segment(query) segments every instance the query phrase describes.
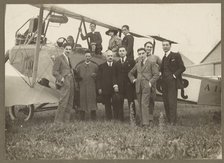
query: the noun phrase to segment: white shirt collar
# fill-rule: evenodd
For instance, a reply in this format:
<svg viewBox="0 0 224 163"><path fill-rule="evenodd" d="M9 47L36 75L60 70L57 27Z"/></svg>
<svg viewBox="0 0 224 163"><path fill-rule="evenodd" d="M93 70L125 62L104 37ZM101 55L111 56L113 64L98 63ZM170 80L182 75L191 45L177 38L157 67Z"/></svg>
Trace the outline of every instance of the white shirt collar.
<svg viewBox="0 0 224 163"><path fill-rule="evenodd" d="M168 57L168 55L169 55L171 51L167 51L169 52L166 52L166 57Z"/></svg>
<svg viewBox="0 0 224 163"><path fill-rule="evenodd" d="M90 64L90 61L88 62L85 61L85 64Z"/></svg>
<svg viewBox="0 0 224 163"><path fill-rule="evenodd" d="M125 55L124 59L124 63L125 62L127 57ZM120 59L122 63L122 56Z"/></svg>
<svg viewBox="0 0 224 163"><path fill-rule="evenodd" d="M145 64L147 59L147 57L146 57L143 62L143 64Z"/></svg>
<svg viewBox="0 0 224 163"><path fill-rule="evenodd" d="M113 61L111 62L107 61L108 66L110 66L110 62L112 64L111 67L113 65Z"/></svg>
<svg viewBox="0 0 224 163"><path fill-rule="evenodd" d="M68 58L63 52L64 57L66 58L67 62L69 62Z"/></svg>

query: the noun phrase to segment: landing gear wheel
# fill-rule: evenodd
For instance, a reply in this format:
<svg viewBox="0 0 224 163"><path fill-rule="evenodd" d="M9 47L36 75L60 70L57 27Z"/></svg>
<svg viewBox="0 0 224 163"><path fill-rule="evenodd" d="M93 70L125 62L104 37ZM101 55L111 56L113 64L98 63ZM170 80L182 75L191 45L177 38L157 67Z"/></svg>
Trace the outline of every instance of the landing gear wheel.
<svg viewBox="0 0 224 163"><path fill-rule="evenodd" d="M28 121L28 120L32 119L32 118L34 114L34 105L32 104L33 105L21 106L13 106L9 108L9 113L11 120L14 120L19 119L24 121Z"/></svg>

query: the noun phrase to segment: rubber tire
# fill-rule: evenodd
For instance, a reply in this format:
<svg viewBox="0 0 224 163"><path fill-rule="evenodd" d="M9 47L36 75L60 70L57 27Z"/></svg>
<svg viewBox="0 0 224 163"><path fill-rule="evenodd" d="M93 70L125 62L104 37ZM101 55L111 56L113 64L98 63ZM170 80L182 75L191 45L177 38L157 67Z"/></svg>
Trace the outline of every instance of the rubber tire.
<svg viewBox="0 0 224 163"><path fill-rule="evenodd" d="M34 115L34 105L32 104L27 106L28 112L27 116L26 117L25 119L24 117L24 121L29 121L31 118L32 120L32 118ZM15 112L15 106L11 106L13 107L9 107L9 113L11 120L16 120L17 118Z"/></svg>

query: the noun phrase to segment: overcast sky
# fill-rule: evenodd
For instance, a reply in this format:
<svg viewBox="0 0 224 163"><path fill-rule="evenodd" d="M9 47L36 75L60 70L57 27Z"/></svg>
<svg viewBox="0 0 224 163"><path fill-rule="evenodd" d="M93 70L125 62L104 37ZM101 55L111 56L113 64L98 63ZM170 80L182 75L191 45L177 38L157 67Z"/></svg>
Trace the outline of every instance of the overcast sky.
<svg viewBox="0 0 224 163"><path fill-rule="evenodd" d="M129 25L131 31L146 35L158 35L178 42L179 44L173 47L173 51L179 51L190 59L195 63L199 63L207 54L221 39L221 4L81 4L68 4L66 5L57 5L72 11L115 26L120 27L125 24ZM14 46L15 38L14 38L16 30L31 17L37 16L40 10L30 5L7 5L6 9L5 26L5 40L6 50ZM71 19L70 18L68 23L59 25L55 24L50 25L47 35L48 40L54 43L59 37L71 35L75 38L78 31L79 21ZM97 31L100 31L103 39L103 52L107 49L109 37L104 33L107 29L97 26ZM135 54L138 47L143 47L143 43L147 41L146 39L135 39ZM157 44L155 54L162 57L163 53L161 49L161 45L158 41ZM79 38L79 43L86 47L87 44ZM45 16L48 12L44 12Z"/></svg>

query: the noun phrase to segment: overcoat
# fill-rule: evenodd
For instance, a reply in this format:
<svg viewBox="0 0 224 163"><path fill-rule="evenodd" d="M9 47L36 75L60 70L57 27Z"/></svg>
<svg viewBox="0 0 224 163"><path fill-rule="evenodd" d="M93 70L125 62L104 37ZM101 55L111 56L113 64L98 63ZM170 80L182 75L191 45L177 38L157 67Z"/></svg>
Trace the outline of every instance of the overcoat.
<svg viewBox="0 0 224 163"><path fill-rule="evenodd" d="M97 106L96 101L96 77L98 69L98 67L95 63L91 62L88 64L87 65L84 61L77 66L77 67L76 71L81 79L79 82L80 94L80 110L86 111L95 110L96 110Z"/></svg>

